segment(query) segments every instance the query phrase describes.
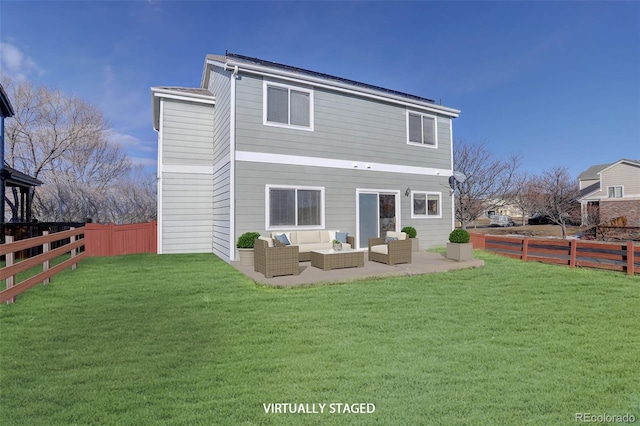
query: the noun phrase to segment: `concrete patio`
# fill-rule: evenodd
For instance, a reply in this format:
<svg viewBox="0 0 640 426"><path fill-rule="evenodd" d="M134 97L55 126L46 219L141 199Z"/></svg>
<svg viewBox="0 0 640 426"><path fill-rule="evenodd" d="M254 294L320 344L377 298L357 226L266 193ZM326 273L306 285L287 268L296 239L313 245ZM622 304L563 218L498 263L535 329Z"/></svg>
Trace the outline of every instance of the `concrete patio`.
<svg viewBox="0 0 640 426"><path fill-rule="evenodd" d="M231 262L232 266L259 284L281 287L290 287L318 283L341 282L378 277L417 275L450 271L460 269L476 268L484 266L484 261L479 259L458 262L444 258L443 254L424 251L412 253L412 263L395 265L391 266L381 263L369 261L365 251L365 267L338 269L326 271L311 266L309 262L299 262L300 274L296 276L292 275L267 278L260 273L254 271L253 266L244 266L238 261Z"/></svg>

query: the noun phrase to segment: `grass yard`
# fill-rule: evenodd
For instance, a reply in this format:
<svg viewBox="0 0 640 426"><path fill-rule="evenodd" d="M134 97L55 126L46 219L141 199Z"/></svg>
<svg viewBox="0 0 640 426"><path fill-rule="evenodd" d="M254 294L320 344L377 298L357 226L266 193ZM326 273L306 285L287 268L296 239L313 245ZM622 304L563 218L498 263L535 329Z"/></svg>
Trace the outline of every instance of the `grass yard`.
<svg viewBox="0 0 640 426"><path fill-rule="evenodd" d="M89 259L55 277L50 285L37 287L18 297L17 304L0 306L0 425L50 425L87 424L174 425L421 424L574 425L576 413L631 415L640 423L640 278L619 273L523 262L475 251L487 263L484 268L429 275L383 279L282 290L258 286L212 255L139 255ZM264 403L302 403L326 405L322 414L265 414ZM375 403L373 414L329 414L330 403Z"/></svg>

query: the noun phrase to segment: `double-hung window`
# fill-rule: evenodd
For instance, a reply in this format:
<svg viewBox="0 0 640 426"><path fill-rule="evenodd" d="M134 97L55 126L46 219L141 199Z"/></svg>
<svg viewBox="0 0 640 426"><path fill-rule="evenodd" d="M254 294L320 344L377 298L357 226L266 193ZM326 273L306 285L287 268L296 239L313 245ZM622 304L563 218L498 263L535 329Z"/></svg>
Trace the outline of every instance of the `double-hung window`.
<svg viewBox="0 0 640 426"><path fill-rule="evenodd" d="M441 205L441 193L437 192L426 192L412 191L411 195L412 203L412 207L411 218L442 218Z"/></svg>
<svg viewBox="0 0 640 426"><path fill-rule="evenodd" d="M296 128L306 130L313 130L313 91L297 87L271 83L265 81L263 86L264 108L263 120L265 125Z"/></svg>
<svg viewBox="0 0 640 426"><path fill-rule="evenodd" d="M611 186L609 187L608 188L608 198L622 198L623 196L623 187L621 186Z"/></svg>
<svg viewBox="0 0 640 426"><path fill-rule="evenodd" d="M319 229L324 227L324 188L318 187L301 187L266 185L266 229L285 229L298 228Z"/></svg>
<svg viewBox="0 0 640 426"><path fill-rule="evenodd" d="M437 120L435 116L429 115L408 111L407 112L407 136L409 144L417 144L430 147L437 147Z"/></svg>

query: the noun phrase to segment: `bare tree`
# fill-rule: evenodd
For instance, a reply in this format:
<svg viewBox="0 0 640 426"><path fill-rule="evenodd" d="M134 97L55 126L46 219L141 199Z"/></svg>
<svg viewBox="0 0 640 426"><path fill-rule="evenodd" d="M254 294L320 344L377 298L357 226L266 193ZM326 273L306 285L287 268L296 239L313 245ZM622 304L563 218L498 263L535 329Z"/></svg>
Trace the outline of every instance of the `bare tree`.
<svg viewBox="0 0 640 426"><path fill-rule="evenodd" d="M579 205L576 200L579 194L579 186L578 181L570 177L568 170L564 167L559 166L543 171L542 175L535 179L535 184L539 193L534 207L537 213L544 215L549 217L553 223L561 226L563 239L566 239L566 225L579 218Z"/></svg>
<svg viewBox="0 0 640 426"><path fill-rule="evenodd" d="M68 96L61 92L43 87L36 87L29 81L16 82L3 75L3 85L8 89L16 114L12 119L6 121L5 136L7 149L6 160L11 166L44 182L43 186L37 189L32 209L36 218L47 221L83 221L88 217L100 222L126 223L134 214L119 215L112 203L123 202L134 193L145 193L145 212L141 216L148 216L150 209L149 192L144 182L134 180L134 173L141 177L142 171L133 168L130 160L120 146L109 141L110 125L96 106L74 96ZM17 212L18 208L17 197L7 198L8 204ZM153 196L153 210L155 213L155 190Z"/></svg>
<svg viewBox="0 0 640 426"><path fill-rule="evenodd" d="M539 188L535 179L527 173L523 173L517 173L514 177L511 187L507 193L506 198L509 202L509 203L518 208L521 212L523 227L526 223L525 216L535 212L536 206L539 204L540 192Z"/></svg>
<svg viewBox="0 0 640 426"><path fill-rule="evenodd" d="M456 182L455 189L455 214L462 227L466 228L468 224L474 221L489 209L501 206L507 200L507 196L520 162L520 156L512 156L507 160L497 159L488 151L484 142L473 145L468 144L463 140L459 140L454 146L454 169L465 174L467 178L464 182Z"/></svg>

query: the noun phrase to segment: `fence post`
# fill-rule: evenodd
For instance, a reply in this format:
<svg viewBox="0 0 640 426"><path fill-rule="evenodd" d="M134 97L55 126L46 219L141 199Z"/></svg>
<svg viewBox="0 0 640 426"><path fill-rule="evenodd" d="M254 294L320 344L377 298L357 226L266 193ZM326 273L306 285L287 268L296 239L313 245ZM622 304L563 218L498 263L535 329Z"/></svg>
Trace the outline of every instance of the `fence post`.
<svg viewBox="0 0 640 426"><path fill-rule="evenodd" d="M634 242L632 241L628 241L627 244L627 274L633 276L635 272L635 254L634 249L635 251Z"/></svg>
<svg viewBox="0 0 640 426"><path fill-rule="evenodd" d="M528 245L529 239L528 237L524 237L523 241L522 254L522 261L524 261L526 262L528 258Z"/></svg>
<svg viewBox="0 0 640 426"><path fill-rule="evenodd" d="M47 242L43 244L43 254L45 254L50 251L50 242ZM43 272L46 272L50 267L50 262L49 260L45 260L42 265L43 267ZM43 285L45 285L49 284L50 280L51 279L47 278L43 281ZM45 236L49 235L49 231L43 231L43 236Z"/></svg>
<svg viewBox="0 0 640 426"><path fill-rule="evenodd" d="M576 266L577 260L577 240L570 240L570 259L569 264L570 268L574 268Z"/></svg>
<svg viewBox="0 0 640 426"><path fill-rule="evenodd" d="M5 266L12 266L14 263L15 256L14 252L10 252L5 254ZM15 280L15 276L9 276L5 278L6 285L6 289L13 287ZM13 242L13 236L6 236L5 243L8 244ZM13 297L7 300L7 304L14 303L16 297Z"/></svg>
<svg viewBox="0 0 640 426"><path fill-rule="evenodd" d="M72 248L74 249L71 249L71 258L75 258L76 256L77 249L76 248ZM76 235L72 235L70 238L70 244L74 244L77 238L77 236ZM77 263L74 263L71 265L71 269L74 270L77 268ZM73 230L77 229L74 227L69 228L72 230Z"/></svg>

